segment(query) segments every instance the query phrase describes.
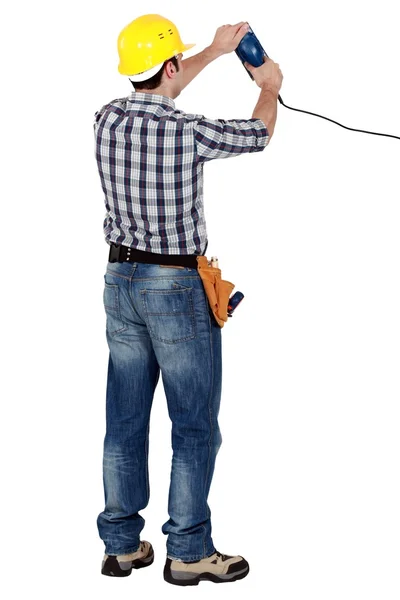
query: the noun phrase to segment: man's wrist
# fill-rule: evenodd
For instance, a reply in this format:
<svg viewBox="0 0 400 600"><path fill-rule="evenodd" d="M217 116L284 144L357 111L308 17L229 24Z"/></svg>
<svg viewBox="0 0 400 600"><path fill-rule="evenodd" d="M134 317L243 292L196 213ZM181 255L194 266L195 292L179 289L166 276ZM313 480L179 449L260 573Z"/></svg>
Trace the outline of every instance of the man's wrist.
<svg viewBox="0 0 400 600"><path fill-rule="evenodd" d="M222 56L222 53L220 52L211 45L207 47L203 50L203 51L205 58L210 62Z"/></svg>
<svg viewBox="0 0 400 600"><path fill-rule="evenodd" d="M261 90L266 93L268 93L268 92L275 96L277 98L278 98L279 92L279 90L269 82L266 82L261 85Z"/></svg>

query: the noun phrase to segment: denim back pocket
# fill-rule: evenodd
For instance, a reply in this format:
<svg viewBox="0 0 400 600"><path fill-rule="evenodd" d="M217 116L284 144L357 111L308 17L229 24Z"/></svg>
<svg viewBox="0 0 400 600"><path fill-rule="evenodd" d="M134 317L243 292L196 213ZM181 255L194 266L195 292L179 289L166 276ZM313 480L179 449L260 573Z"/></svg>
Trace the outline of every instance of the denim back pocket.
<svg viewBox="0 0 400 600"><path fill-rule="evenodd" d="M103 300L104 307L106 314L106 329L109 334L112 335L125 331L128 327L121 318L119 288L117 284L110 284L105 281L104 283Z"/></svg>
<svg viewBox="0 0 400 600"><path fill-rule="evenodd" d="M140 290L143 306L145 318L151 337L162 342L169 343L174 343L187 341L194 338L196 334L195 329L195 319L193 303L193 289L174 282L172 282L172 289L144 289Z"/></svg>

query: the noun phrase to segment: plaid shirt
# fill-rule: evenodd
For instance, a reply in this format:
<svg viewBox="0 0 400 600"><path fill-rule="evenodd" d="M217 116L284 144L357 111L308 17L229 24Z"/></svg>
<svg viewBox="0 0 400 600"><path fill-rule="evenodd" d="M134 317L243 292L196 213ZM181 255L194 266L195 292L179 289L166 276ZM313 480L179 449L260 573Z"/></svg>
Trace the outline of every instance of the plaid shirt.
<svg viewBox="0 0 400 600"><path fill-rule="evenodd" d="M133 91L129 97L115 99L96 112L94 124L95 152L101 183L105 198L106 213L103 224L104 236L107 243L111 242L150 252L170 254L205 254L207 246L207 234L203 203L203 166L205 162L217 158L233 157L243 153L263 151L269 141L269 134L263 122L258 119L239 119L235 120L209 119L199 114L188 114L176 109L174 101L168 96Z"/></svg>

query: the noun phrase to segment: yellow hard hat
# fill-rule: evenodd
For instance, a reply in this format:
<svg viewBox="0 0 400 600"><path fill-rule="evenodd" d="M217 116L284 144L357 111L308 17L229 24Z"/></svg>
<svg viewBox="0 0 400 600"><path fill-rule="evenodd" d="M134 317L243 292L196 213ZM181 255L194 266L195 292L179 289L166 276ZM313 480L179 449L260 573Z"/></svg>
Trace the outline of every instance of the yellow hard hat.
<svg viewBox="0 0 400 600"><path fill-rule="evenodd" d="M195 46L195 44L183 44L176 26L169 20L157 14L148 14L137 18L127 25L120 33L118 37L118 44L119 62L118 69L121 74L131 76L133 81L142 81L148 79L161 69L162 64L167 60Z"/></svg>

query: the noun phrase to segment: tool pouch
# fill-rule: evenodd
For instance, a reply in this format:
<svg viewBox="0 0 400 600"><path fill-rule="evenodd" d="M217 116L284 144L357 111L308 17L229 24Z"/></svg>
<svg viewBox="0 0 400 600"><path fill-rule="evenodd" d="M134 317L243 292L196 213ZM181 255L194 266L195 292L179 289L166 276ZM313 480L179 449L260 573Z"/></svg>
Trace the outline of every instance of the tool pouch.
<svg viewBox="0 0 400 600"><path fill-rule="evenodd" d="M202 281L208 300L208 301L218 325L222 328L228 319L228 304L230 295L235 285L228 281L221 279L221 269L212 267L208 264L208 260L206 256L202 255L197 257L197 261L198 265L197 269Z"/></svg>

